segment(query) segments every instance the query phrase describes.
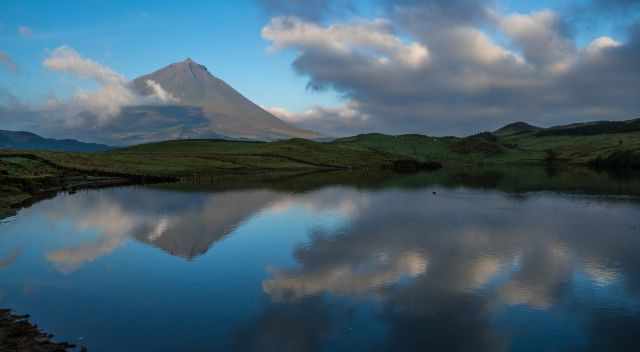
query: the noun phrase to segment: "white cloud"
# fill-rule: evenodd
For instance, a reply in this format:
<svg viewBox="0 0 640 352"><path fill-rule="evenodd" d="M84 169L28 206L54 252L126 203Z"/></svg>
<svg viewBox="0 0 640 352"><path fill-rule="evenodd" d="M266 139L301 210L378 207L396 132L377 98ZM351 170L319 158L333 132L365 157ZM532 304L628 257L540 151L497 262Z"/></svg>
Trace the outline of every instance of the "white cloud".
<svg viewBox="0 0 640 352"><path fill-rule="evenodd" d="M281 107L273 107L264 109L283 120L298 126L298 127L316 131L326 136L338 137L352 134L363 129L370 117L367 113L362 112L359 104L354 101L350 101L340 106L334 107L329 107L315 106L301 112L293 112Z"/></svg>
<svg viewBox="0 0 640 352"><path fill-rule="evenodd" d="M394 284L404 278L415 278L426 273L429 265L429 259L420 253L408 251L397 255L393 253L377 253L371 257L363 258L364 262L348 263L329 267L321 271L310 273L291 272L272 269L273 278L263 281L263 291L277 301L292 300L327 292L332 294L345 296L356 295L365 295L373 293L386 285ZM364 273L360 268L364 266L374 268Z"/></svg>
<svg viewBox="0 0 640 352"><path fill-rule="evenodd" d="M277 107L266 108L266 110L285 121L293 123L300 123L305 121L322 119L329 114L334 115L346 121L351 120L366 120L367 116L361 114L358 110L357 103L351 102L344 105L336 107L324 107L316 106L299 113L289 111L285 108Z"/></svg>
<svg viewBox="0 0 640 352"><path fill-rule="evenodd" d="M148 87L152 90L153 94L154 95L161 101L167 103L176 103L180 100L174 96L170 93L165 90L164 89L160 84L150 79L145 82Z"/></svg>
<svg viewBox="0 0 640 352"><path fill-rule="evenodd" d="M416 42L406 43L397 36L392 33L391 28L388 22L380 19L368 21L361 21L348 24L340 24L324 27L311 22L307 22L295 17L275 17L262 31L262 36L272 43L271 50L277 50L289 48L329 51L335 54L348 56L358 54L368 58L371 63L387 64L392 63L411 68L418 68L429 63L430 55L428 48Z"/></svg>
<svg viewBox="0 0 640 352"><path fill-rule="evenodd" d="M595 39L585 48L585 53L590 57L595 57L599 55L604 51L608 49L620 47L623 44L609 37L603 36Z"/></svg>
<svg viewBox="0 0 640 352"><path fill-rule="evenodd" d="M163 89L159 83L149 80L146 83L153 93L149 96L141 96L134 91L125 77L112 69L90 59L83 57L75 49L65 46L61 46L52 51L49 57L44 60L43 64L48 70L63 72L76 77L93 81L97 83L99 87L96 91L88 91L81 89L73 96L69 103L56 104L58 108L62 107L69 112L65 122L71 126L78 126L87 122L82 114L76 112L88 111L97 116L97 123L102 126L117 117L123 107L145 104L158 104L177 103L178 99Z"/></svg>
<svg viewBox="0 0 640 352"><path fill-rule="evenodd" d="M62 46L55 49L43 63L45 67L51 70L65 72L82 78L94 80L104 85L111 84L122 84L126 83L126 79L121 75L111 69L92 60L81 56L76 50L67 46Z"/></svg>
<svg viewBox="0 0 640 352"><path fill-rule="evenodd" d="M486 34L479 30L472 27L461 26L453 28L447 33L449 41L453 43L460 43L460 45L452 46L453 50L452 54L456 54L462 58L470 59L473 62L481 64L491 64L506 60L512 60L523 65L524 59L515 53L494 43Z"/></svg>

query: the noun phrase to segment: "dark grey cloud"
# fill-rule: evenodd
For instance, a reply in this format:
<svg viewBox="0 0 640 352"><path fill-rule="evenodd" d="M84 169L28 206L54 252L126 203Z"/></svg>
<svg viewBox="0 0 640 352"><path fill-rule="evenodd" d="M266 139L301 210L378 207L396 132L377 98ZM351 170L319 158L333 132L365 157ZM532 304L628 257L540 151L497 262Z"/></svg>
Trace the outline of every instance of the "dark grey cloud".
<svg viewBox="0 0 640 352"><path fill-rule="evenodd" d="M41 115L32 109L26 104L22 103L20 99L8 90L0 87L0 124L3 129L14 130L26 130L30 131L37 128L41 122Z"/></svg>
<svg viewBox="0 0 640 352"><path fill-rule="evenodd" d="M535 124L550 125L579 121L634 118L640 111L640 98L635 88L640 81L637 55L639 38L637 26L627 30L626 41L601 36L583 48L577 45L575 29L563 13L546 10L524 14L501 14L491 1L387 1L389 19L385 22L339 22L329 26L293 19L275 19L264 28L263 35L275 49L293 49L298 53L292 65L297 74L308 77L310 89L330 89L345 97L349 103L343 107L324 108L328 128L323 128L319 114L324 109L317 107L314 114L302 113L291 118L308 127L314 127L327 134L375 131L397 133L460 134L492 129L516 120L525 120ZM357 106L357 113L351 113L349 119L341 119L337 110ZM427 53L422 60L401 60L419 54L420 47Z"/></svg>
<svg viewBox="0 0 640 352"><path fill-rule="evenodd" d="M218 136L211 132L209 127L210 121L201 108L185 106L167 105L148 105L146 106L131 106L123 107L119 114L114 117L107 123L91 128L91 121L96 121L97 117L89 112L83 112L82 123L78 126L72 126L68 129L60 131L61 135L73 131L86 136L92 140L97 140L101 139L108 142L127 145L162 140L193 138L212 138Z"/></svg>
<svg viewBox="0 0 640 352"><path fill-rule="evenodd" d="M491 19L491 10L495 5L495 0L385 0L382 1L391 16L399 17L406 21L414 21L413 25L418 25L425 29L436 29L441 26L453 24L470 23L480 24Z"/></svg>
<svg viewBox="0 0 640 352"><path fill-rule="evenodd" d="M210 131L210 120L200 108L186 106L158 105L124 106L118 114L113 116L106 122L93 112L85 110L79 110L75 107L64 103L47 106L32 106L15 100L7 103L0 102L0 123L3 129L14 130L23 130L33 132L49 138L70 138L86 141L116 145L134 144L162 140L189 138L214 138L220 136Z"/></svg>

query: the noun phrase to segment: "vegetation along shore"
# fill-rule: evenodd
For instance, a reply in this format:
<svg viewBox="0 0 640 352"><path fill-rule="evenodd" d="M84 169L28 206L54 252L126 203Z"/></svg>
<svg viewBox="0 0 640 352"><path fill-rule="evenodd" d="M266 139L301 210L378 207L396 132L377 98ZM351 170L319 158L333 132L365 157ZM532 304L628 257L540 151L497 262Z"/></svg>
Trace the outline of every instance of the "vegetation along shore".
<svg viewBox="0 0 640 352"><path fill-rule="evenodd" d="M640 169L640 119L622 122L602 122L562 126L545 129L522 123L511 124L491 133L487 132L467 137L433 137L415 134L394 136L379 134L367 134L321 142L301 139L266 142L216 140L177 140L145 144L91 153L15 150L0 150L0 212L5 216L12 214L16 209L55 192L136 183L152 183L204 176L216 178L225 175L244 175L315 172L320 171L353 170L372 172L380 170L412 171L475 165L548 165L587 166L611 169Z"/></svg>

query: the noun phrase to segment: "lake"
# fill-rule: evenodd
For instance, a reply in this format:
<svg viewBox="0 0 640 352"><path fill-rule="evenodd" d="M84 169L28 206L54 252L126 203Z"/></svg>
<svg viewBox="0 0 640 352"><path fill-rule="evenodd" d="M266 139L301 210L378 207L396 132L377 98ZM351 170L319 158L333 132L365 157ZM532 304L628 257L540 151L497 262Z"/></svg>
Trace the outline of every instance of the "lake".
<svg viewBox="0 0 640 352"><path fill-rule="evenodd" d="M640 350L640 195L637 179L590 173L568 175L547 170L533 172L514 170L506 175L493 171L477 175L410 175L367 180L357 175L340 176L335 181L294 178L267 185L256 183L247 186L181 185L134 186L61 194L38 203L0 224L0 307L31 315L33 321L60 340L87 346L90 351L605 351Z"/></svg>

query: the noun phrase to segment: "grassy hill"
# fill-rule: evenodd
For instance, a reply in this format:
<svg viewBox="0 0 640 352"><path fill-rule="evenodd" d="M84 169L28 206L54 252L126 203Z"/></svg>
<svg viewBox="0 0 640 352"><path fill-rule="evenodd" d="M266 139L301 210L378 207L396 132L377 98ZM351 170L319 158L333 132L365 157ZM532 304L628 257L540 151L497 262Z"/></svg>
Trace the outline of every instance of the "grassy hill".
<svg viewBox="0 0 640 352"><path fill-rule="evenodd" d="M378 169L388 167L398 160L437 161L445 165L494 164L542 164L553 161L569 164L587 164L623 157L632 160L640 160L640 130L629 130L636 123L613 123L609 126L598 122L597 127L610 132L594 134L594 125L573 125L548 129L544 129L522 124L513 124L493 133L484 133L463 138L451 137L431 137L417 134L394 136L379 134L367 134L338 139L331 142L318 142L300 139L272 142L258 142L215 140L179 140L145 144L98 153L67 153L44 151L0 151L0 157L27 155L64 169L82 172L107 173L127 175L164 176L187 176L197 174L246 173L300 170L363 169ZM637 165L630 161L629 166Z"/></svg>
<svg viewBox="0 0 640 352"><path fill-rule="evenodd" d="M545 129L521 123L511 124L493 133L486 132L464 138L452 137L431 137L417 134L394 136L379 134L367 134L338 139L331 142L319 142L300 139L272 142L258 142L215 140L179 140L145 144L95 153L78 153L43 151L0 151L0 198L5 206L19 203L42 191L69 188L100 182L116 182L103 179L109 177L130 179L148 178L174 178L202 176L218 179L232 175L263 175L301 174L321 171L352 170L368 173L382 169L393 169L395 163L409 159L421 162L437 161L447 168L468 168L479 165L487 166L522 165L587 165L621 169L640 169L640 121L632 120L625 122L603 122L562 126Z"/></svg>
<svg viewBox="0 0 640 352"><path fill-rule="evenodd" d="M351 148L363 150L370 150L423 161L435 160L448 164L545 164L551 161L573 165L587 165L599 162L605 166L639 168L640 164L640 120L615 122L598 122L543 128L521 123L510 124L492 133L487 132L463 138L451 137L438 138L419 135L390 136L379 134L370 134L338 139L334 143ZM621 162L615 165L616 160Z"/></svg>

